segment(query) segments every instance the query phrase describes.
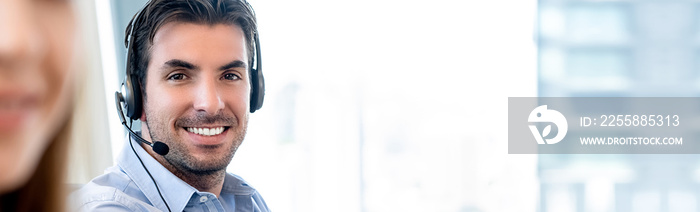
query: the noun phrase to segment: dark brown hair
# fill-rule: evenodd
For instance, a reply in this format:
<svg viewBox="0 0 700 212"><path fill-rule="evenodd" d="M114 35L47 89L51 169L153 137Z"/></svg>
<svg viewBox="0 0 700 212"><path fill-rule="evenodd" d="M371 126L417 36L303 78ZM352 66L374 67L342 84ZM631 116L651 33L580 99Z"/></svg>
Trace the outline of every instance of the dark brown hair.
<svg viewBox="0 0 700 212"><path fill-rule="evenodd" d="M0 195L0 211L4 212L13 211L21 212L28 211L36 212L49 211L64 211L66 202L67 191L65 189L65 173L68 143L70 138L70 132L71 120L69 118L50 142L42 156L38 165L26 184L14 191Z"/></svg>
<svg viewBox="0 0 700 212"><path fill-rule="evenodd" d="M246 45L248 56L248 65L253 66L254 48L254 37L256 33L256 18L251 6L244 0L149 0L143 9L138 13L132 19L126 29L125 38L125 43L128 49L131 43L131 48L130 60L127 65L132 67L131 73L126 73L135 75L139 82L144 99L146 95L145 88L146 86L145 81L148 64L150 60L150 49L153 44L153 40L156 33L163 25L172 22L182 22L213 25L218 24L227 24L236 25L242 28L246 41Z"/></svg>

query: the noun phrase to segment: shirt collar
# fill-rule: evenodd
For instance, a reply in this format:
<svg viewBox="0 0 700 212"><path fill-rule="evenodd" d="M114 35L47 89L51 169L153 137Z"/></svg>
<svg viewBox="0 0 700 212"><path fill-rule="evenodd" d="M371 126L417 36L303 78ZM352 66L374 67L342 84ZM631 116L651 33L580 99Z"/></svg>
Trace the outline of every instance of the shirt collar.
<svg viewBox="0 0 700 212"><path fill-rule="evenodd" d="M189 201L198 190L185 182L173 174L144 150L138 141L132 137L130 142L127 136L124 147L118 160L118 164L123 171L128 175L153 205L162 211L167 211L167 207L161 198L152 180L135 155L129 143L133 145L134 149L143 162L144 165L155 179L158 184L161 193L172 211L183 211ZM239 176L228 173L226 173L221 193L222 198L227 194L231 194L237 196L250 196L258 192Z"/></svg>
<svg viewBox="0 0 700 212"><path fill-rule="evenodd" d="M252 195L257 191L239 176L227 173L225 178L224 183L221 194L228 193L235 195Z"/></svg>
<svg viewBox="0 0 700 212"><path fill-rule="evenodd" d="M190 198L197 190L173 174L157 161L142 148L138 141L132 137L130 143L128 136L124 147L117 163L133 181L148 199L154 207L156 207L163 211L167 211L167 207L161 198L151 178L144 167L145 166L157 183L161 193L172 211L183 211ZM139 159L135 156L130 144L133 144L133 148L136 152L143 162L143 167Z"/></svg>

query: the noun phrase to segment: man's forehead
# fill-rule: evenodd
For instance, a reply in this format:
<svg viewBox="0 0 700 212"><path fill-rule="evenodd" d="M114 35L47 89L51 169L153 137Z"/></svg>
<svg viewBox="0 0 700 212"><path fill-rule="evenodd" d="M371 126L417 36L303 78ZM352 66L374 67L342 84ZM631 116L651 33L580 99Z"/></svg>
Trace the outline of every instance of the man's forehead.
<svg viewBox="0 0 700 212"><path fill-rule="evenodd" d="M153 44L149 50L151 53L151 62L160 63L152 65L162 66L164 62L175 59L188 62L197 65L196 63L217 61L217 66L223 65L238 60L243 61L246 67L248 55L245 37L241 28L237 25L223 24L216 24L212 25L183 22L172 22L165 25L159 29L154 38Z"/></svg>
<svg viewBox="0 0 700 212"><path fill-rule="evenodd" d="M160 35L161 39L163 35L173 33L171 32L184 28L189 30L187 31L206 31L206 29L223 28L227 28L231 30L236 34L239 34L244 37L244 31L239 25L231 23L203 23L187 21L168 21L157 27L152 35L150 40L153 45Z"/></svg>

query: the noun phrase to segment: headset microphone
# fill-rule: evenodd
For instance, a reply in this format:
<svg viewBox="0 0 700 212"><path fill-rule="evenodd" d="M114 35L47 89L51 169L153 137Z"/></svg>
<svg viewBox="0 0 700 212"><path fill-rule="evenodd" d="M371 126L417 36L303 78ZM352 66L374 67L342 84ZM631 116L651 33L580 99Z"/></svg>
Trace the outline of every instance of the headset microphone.
<svg viewBox="0 0 700 212"><path fill-rule="evenodd" d="M158 141L154 141L156 142L152 143L144 139L133 131L126 123L121 105L120 104L125 101L123 97L119 91L115 91L115 100L120 119L122 124L132 137L136 138L137 141L144 143L152 147L153 151L159 154L164 156L165 155L169 152L169 148L165 143Z"/></svg>
<svg viewBox="0 0 700 212"><path fill-rule="evenodd" d="M115 91L115 101L121 122L125 129L130 133L129 140L129 144L134 154L138 159L144 169L150 178L151 178L158 193L169 212L172 211L169 206L167 202L163 196L155 180L149 170L148 170L138 154L136 152L131 141L131 137L134 137L138 141L146 144L152 147L152 150L158 154L165 156L169 151L169 147L164 143L157 141L151 143L147 141L133 131L126 123L123 111L121 106L121 102L127 104L127 102L119 91ZM133 116L129 115L132 121L134 120ZM121 87L124 88L124 83ZM129 83L128 80L125 84ZM131 109L130 107L126 109Z"/></svg>

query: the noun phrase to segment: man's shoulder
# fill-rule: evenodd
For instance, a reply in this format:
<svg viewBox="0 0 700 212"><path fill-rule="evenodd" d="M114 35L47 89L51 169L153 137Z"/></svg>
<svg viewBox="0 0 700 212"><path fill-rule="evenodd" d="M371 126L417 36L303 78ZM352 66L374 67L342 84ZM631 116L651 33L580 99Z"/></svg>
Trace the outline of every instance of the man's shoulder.
<svg viewBox="0 0 700 212"><path fill-rule="evenodd" d="M71 194L69 198L71 202L72 209L79 211L149 211L158 210L142 201L146 198L140 191L136 191L134 183L125 173L116 166L107 169L105 173L95 178L81 188Z"/></svg>
<svg viewBox="0 0 700 212"><path fill-rule="evenodd" d="M252 207L256 211L260 211L265 212L269 211L265 201L260 193L241 177L235 174L227 173L227 178L225 183L229 183L224 185L226 189L229 189L229 191L236 195L241 195L250 196L250 203ZM240 203L247 204L247 202L240 202Z"/></svg>

